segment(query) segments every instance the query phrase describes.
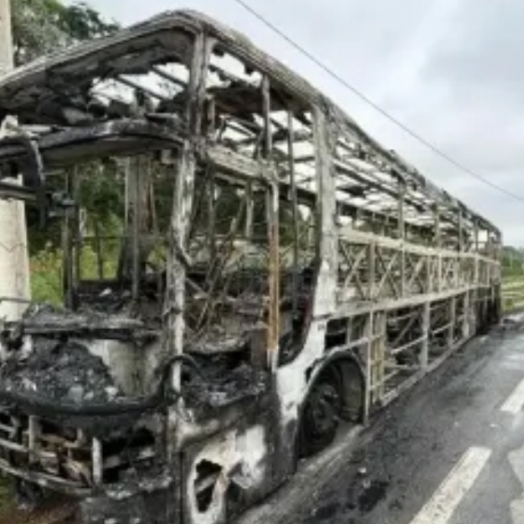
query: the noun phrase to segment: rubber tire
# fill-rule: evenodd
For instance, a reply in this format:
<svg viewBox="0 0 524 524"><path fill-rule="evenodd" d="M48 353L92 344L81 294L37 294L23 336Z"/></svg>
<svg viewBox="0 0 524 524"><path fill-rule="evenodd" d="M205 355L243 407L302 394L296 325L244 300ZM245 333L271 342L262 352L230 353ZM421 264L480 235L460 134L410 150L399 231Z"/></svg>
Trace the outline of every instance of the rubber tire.
<svg viewBox="0 0 524 524"><path fill-rule="evenodd" d="M311 387L303 407L300 419L298 445L298 457L303 458L315 455L330 445L336 437L340 424L342 407L340 377L335 367L333 366L323 371L315 381Z"/></svg>

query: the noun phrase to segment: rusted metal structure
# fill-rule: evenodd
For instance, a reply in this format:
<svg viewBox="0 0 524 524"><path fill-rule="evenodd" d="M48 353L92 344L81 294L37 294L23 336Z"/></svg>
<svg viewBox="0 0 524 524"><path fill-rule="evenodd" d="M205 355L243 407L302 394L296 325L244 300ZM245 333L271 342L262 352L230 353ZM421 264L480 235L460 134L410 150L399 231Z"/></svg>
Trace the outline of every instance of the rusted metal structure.
<svg viewBox="0 0 524 524"><path fill-rule="evenodd" d="M0 116L16 115L19 124L0 145L0 177L24 173L23 187L0 183L0 195L36 204L44 223L53 215L61 215L65 309L31 304L22 321L2 326L0 384L0 468L18 479L21 491L35 485L80 496L84 522L222 523L273 490L293 473L298 456L313 453L331 442L342 420L359 423L442 362L454 349L498 318L501 235L494 226L430 182L393 152L385 149L312 86L236 32L200 14L185 11L166 14L115 35L74 48L17 70L0 81ZM97 175L109 180L112 190L126 196L107 205L121 218L108 235L98 222L90 183Z"/></svg>

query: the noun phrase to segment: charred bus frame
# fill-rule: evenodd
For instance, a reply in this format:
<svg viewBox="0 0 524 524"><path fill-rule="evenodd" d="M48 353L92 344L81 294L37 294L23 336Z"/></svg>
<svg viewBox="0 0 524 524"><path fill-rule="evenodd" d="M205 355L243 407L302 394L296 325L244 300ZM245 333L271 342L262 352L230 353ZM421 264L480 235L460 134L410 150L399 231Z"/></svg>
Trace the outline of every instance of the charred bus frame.
<svg viewBox="0 0 524 524"><path fill-rule="evenodd" d="M491 223L431 183L393 152L385 149L307 82L251 44L244 36L200 14L185 11L164 15L104 39L85 44L17 70L0 81L0 117L12 114L19 118L10 138L0 142L0 196L36 203L45 221L52 212L63 215L64 310L31 305L21 322L6 323L2 330L0 381L0 468L25 483L80 496L84 521L221 523L270 492L294 472L297 456L310 454L331 443L342 419L358 424L441 363L458 346L497 320L499 314L501 234ZM81 225L82 203L82 163L117 157L115 180L125 181L126 204L118 266L113 279L106 278L99 230L92 235L99 261L96 277L82 277L81 253L89 239ZM169 219L161 232L154 207L165 193L170 193ZM66 172L64 192L55 191L51 172ZM151 265L152 244L159 247L162 256ZM104 387L88 395L89 380ZM80 367L82 371L71 384L67 375ZM9 181L23 172L22 187Z"/></svg>

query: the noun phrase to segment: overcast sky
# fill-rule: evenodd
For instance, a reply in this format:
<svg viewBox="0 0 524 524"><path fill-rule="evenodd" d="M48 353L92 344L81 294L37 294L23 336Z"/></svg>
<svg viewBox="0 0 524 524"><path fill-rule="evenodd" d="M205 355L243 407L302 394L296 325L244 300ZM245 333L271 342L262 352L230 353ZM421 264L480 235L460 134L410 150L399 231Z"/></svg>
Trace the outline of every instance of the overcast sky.
<svg viewBox="0 0 524 524"><path fill-rule="evenodd" d="M251 5L387 111L461 163L499 185L524 197L524 43L524 3L513 0L248 0ZM87 0L89 4L106 16L126 25L139 21L163 11L186 7L200 10L243 31L258 45L300 73L332 98L373 135L413 164L424 174L502 228L506 243L524 246L524 229L520 221L524 216L524 203L504 195L448 164L369 107L261 23L233 0L186 0L180 3L173 0Z"/></svg>

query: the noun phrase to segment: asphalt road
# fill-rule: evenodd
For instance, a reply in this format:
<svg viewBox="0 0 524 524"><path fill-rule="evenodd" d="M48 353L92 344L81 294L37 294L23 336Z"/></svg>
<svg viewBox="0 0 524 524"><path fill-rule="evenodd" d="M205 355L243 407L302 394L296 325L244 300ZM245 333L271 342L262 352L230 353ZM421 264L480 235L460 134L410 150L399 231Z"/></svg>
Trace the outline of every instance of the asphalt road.
<svg viewBox="0 0 524 524"><path fill-rule="evenodd" d="M243 516L237 524L524 524L524 340L524 320L517 324L468 343L438 369L374 418L369 426L344 436L328 451L302 465L297 475L266 502Z"/></svg>

